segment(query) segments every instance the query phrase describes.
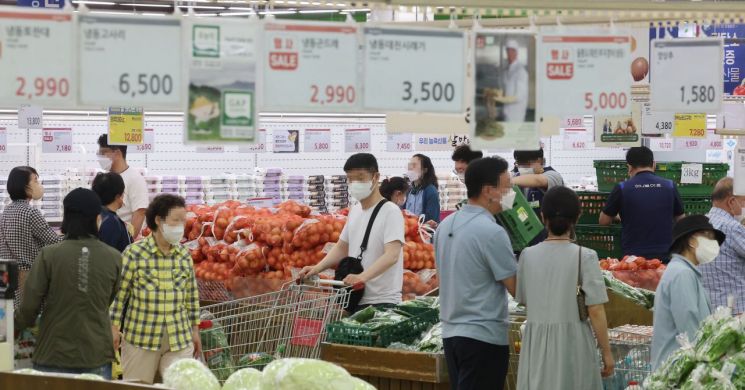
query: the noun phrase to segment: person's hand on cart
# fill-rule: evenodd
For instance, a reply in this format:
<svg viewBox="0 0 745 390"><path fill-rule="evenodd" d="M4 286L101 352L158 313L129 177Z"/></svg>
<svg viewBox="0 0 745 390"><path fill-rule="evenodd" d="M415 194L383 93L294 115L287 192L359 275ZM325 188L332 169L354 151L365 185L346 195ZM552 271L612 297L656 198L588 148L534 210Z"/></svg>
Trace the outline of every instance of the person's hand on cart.
<svg viewBox="0 0 745 390"><path fill-rule="evenodd" d="M360 274L349 274L343 279L343 283L347 286L351 286L353 290L360 290L365 287L364 286L366 282L361 276Z"/></svg>
<svg viewBox="0 0 745 390"><path fill-rule="evenodd" d="M317 267L313 266L306 266L298 273L297 278L298 284L302 283L303 281L312 277L319 274L320 272L321 271L314 269Z"/></svg>
<svg viewBox="0 0 745 390"><path fill-rule="evenodd" d="M114 350L117 351L119 350L121 343L121 337L122 335L118 327L114 325L112 325L111 331L112 329L113 344Z"/></svg>

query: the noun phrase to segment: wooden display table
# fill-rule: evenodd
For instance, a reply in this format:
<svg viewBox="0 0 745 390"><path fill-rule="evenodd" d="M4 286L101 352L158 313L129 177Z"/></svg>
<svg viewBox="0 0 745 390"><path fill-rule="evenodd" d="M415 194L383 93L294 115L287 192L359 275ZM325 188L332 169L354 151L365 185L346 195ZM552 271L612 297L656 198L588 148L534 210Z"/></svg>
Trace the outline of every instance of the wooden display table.
<svg viewBox="0 0 745 390"><path fill-rule="evenodd" d="M605 310L609 329L628 324L635 325L643 325L652 326L653 312L643 307L624 297L623 297L608 289L607 292L609 300L604 306Z"/></svg>
<svg viewBox="0 0 745 390"><path fill-rule="evenodd" d="M54 390L136 390L159 389L153 386L136 384L127 382L117 381L107 381L81 380L63 376L57 376L53 374L45 375L33 375L19 374L7 372L0 372L0 389L25 390L43 390L47 389Z"/></svg>

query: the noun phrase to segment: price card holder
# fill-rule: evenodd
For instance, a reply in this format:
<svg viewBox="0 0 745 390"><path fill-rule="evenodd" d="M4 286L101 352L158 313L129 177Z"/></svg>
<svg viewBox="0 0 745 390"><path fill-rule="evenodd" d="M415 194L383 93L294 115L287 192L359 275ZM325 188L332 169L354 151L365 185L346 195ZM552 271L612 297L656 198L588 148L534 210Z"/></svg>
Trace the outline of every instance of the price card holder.
<svg viewBox="0 0 745 390"><path fill-rule="evenodd" d="M670 152L674 150L674 143L673 139L669 138L649 138L649 147L652 151L665 152Z"/></svg>
<svg viewBox="0 0 745 390"><path fill-rule="evenodd" d="M197 146L194 150L198 153L223 153L226 151L225 150L224 146Z"/></svg>
<svg viewBox="0 0 745 390"><path fill-rule="evenodd" d="M642 117L642 133L646 135L654 135L671 134L674 132L675 114L670 112L646 111L646 107L649 107L649 103L644 103L646 104L644 113Z"/></svg>
<svg viewBox="0 0 745 390"><path fill-rule="evenodd" d="M706 140L694 138L675 138L675 150L701 150L705 149L706 144Z"/></svg>
<svg viewBox="0 0 745 390"><path fill-rule="evenodd" d="M654 110L687 113L718 113L721 105L723 90L723 40L719 38L695 38L689 39L679 38L675 39L654 40L651 44L650 102Z"/></svg>
<svg viewBox="0 0 745 390"><path fill-rule="evenodd" d="M266 137L267 133L265 129L258 129L257 134L256 143L248 145L241 145L237 148L239 153L262 153L266 152Z"/></svg>
<svg viewBox="0 0 745 390"><path fill-rule="evenodd" d="M72 128L44 128L42 131L42 153L72 153Z"/></svg>
<svg viewBox="0 0 745 390"><path fill-rule="evenodd" d="M706 140L706 149L722 150L724 147L724 143L721 136L716 134L713 132L708 132Z"/></svg>
<svg viewBox="0 0 745 390"><path fill-rule="evenodd" d="M563 135L562 139L563 143L563 150L584 150L591 146L592 141L592 137L590 132L585 128L582 127L578 128L567 128L563 129Z"/></svg>
<svg viewBox="0 0 745 390"><path fill-rule="evenodd" d="M299 130L275 130L273 133L273 153L297 153L299 150Z"/></svg>
<svg viewBox="0 0 745 390"><path fill-rule="evenodd" d="M691 163L689 164L683 164L682 167L681 184L702 184L703 176L703 168L702 164L696 163Z"/></svg>
<svg viewBox="0 0 745 390"><path fill-rule="evenodd" d="M143 143L144 111L142 107L110 107L108 111L108 142L112 145L140 145Z"/></svg>
<svg viewBox="0 0 745 390"><path fill-rule="evenodd" d="M673 135L674 137L693 138L706 138L707 132L707 118L706 114L699 113L697 114L675 114L674 121L674 128Z"/></svg>
<svg viewBox="0 0 745 390"><path fill-rule="evenodd" d="M133 147L128 149L128 153L150 153L154 152L154 146L155 144L154 139L155 137L153 129L144 129L143 134L143 140L142 144L136 145Z"/></svg>
<svg viewBox="0 0 745 390"><path fill-rule="evenodd" d="M43 108L40 106L27 104L23 104L19 106L18 113L18 128L23 129L43 129Z"/></svg>
<svg viewBox="0 0 745 390"><path fill-rule="evenodd" d="M345 129L345 153L354 153L371 152L371 138L370 129Z"/></svg>
<svg viewBox="0 0 745 390"><path fill-rule="evenodd" d="M386 150L389 152L409 152L413 151L412 133L388 133L387 136Z"/></svg>
<svg viewBox="0 0 745 390"><path fill-rule="evenodd" d="M304 135L304 151L307 153L321 153L330 152L331 138L331 129L306 129Z"/></svg>
<svg viewBox="0 0 745 390"><path fill-rule="evenodd" d="M0 128L0 154L8 153L7 152L7 132L6 128Z"/></svg>

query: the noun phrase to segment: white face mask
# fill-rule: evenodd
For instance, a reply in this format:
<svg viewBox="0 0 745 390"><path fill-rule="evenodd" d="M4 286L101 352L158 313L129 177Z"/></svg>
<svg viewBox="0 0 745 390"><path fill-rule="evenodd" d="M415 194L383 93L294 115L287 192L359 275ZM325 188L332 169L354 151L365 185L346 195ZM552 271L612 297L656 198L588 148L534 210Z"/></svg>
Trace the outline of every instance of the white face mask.
<svg viewBox="0 0 745 390"><path fill-rule="evenodd" d="M720 249L718 241L701 236L697 236L696 238L698 245L695 252L696 257L699 264L705 264L710 263L715 260L719 253Z"/></svg>
<svg viewBox="0 0 745 390"><path fill-rule="evenodd" d="M534 174L534 168L530 167L518 167L518 172L522 175Z"/></svg>
<svg viewBox="0 0 745 390"><path fill-rule="evenodd" d="M465 183L465 172L461 173L454 171L454 173L462 183Z"/></svg>
<svg viewBox="0 0 745 390"><path fill-rule="evenodd" d="M170 243L171 245L175 245L179 244L182 238L184 233L185 225L181 224L179 225L173 226L166 224L161 225L162 234L166 241Z"/></svg>
<svg viewBox="0 0 745 390"><path fill-rule="evenodd" d="M110 171L112 166L113 162L110 158L103 156L99 156L98 159L99 164L101 168L105 171Z"/></svg>
<svg viewBox="0 0 745 390"><path fill-rule="evenodd" d="M409 179L412 182L416 181L420 179L421 175L418 171L410 170L406 173L406 175Z"/></svg>
<svg viewBox="0 0 745 390"><path fill-rule="evenodd" d="M358 201L361 201L369 197L372 192L372 182L352 182L348 184L348 190L351 197Z"/></svg>
<svg viewBox="0 0 745 390"><path fill-rule="evenodd" d="M511 189L510 188L509 192L503 195L500 201L500 204L503 212L504 211L511 210L513 207L516 196L515 190Z"/></svg>

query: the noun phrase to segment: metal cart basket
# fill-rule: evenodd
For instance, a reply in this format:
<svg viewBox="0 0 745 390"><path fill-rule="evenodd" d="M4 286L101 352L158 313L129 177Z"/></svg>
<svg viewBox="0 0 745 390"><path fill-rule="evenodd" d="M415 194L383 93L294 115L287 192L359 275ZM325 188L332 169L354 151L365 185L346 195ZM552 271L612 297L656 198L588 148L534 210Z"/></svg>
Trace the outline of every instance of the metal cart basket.
<svg viewBox="0 0 745 390"><path fill-rule="evenodd" d="M637 382L640 386L646 377L651 374L651 349L652 327L648 326L626 325L609 330L609 336L611 348L615 362L615 370L613 376L604 380L604 384L605 390L624 390L628 386L629 382Z"/></svg>

